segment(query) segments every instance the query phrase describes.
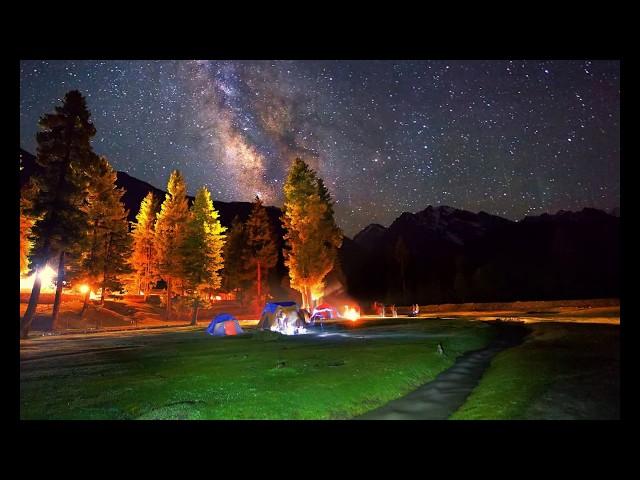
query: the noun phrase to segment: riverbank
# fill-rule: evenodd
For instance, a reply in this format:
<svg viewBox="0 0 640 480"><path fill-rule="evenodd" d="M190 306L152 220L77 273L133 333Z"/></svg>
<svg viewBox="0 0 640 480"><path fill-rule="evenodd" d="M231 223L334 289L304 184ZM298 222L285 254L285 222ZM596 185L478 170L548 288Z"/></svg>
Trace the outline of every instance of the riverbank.
<svg viewBox="0 0 640 480"><path fill-rule="evenodd" d="M620 419L620 327L613 325L594 325L559 323L540 323L531 325L532 332L523 344L502 352L497 355L476 388L461 408L452 415L453 419Z"/></svg>

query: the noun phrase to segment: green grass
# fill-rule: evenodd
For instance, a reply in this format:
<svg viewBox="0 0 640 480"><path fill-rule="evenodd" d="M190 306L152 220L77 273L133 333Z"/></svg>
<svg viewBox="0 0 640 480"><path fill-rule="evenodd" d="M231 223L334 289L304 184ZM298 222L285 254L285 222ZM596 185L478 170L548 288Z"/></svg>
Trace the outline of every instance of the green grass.
<svg viewBox="0 0 640 480"><path fill-rule="evenodd" d="M484 347L491 337L490 328L479 322L432 320L410 322L398 326L381 325L369 330L381 333L413 332L440 335L434 337L348 338L300 336L285 337L269 332L256 332L240 337L213 338L200 331L170 333L128 338L128 344L142 345L138 348L108 351L98 354L61 356L43 360L21 362L21 419L346 419L365 412L403 395L434 378L437 374L452 365L456 357L466 351ZM445 358L436 353L437 342L442 342L448 354Z"/></svg>
<svg viewBox="0 0 640 480"><path fill-rule="evenodd" d="M615 326L592 325L548 324L533 325L534 331L524 344L504 351L497 355L477 386L461 408L452 415L451 419L522 419L545 418L615 418L619 411L619 328Z"/></svg>

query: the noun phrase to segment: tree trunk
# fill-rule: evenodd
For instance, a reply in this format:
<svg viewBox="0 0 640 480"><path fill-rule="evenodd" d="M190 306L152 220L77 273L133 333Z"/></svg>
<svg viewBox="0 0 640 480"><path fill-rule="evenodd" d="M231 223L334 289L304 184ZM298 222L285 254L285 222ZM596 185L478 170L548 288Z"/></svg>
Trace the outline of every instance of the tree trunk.
<svg viewBox="0 0 640 480"><path fill-rule="evenodd" d="M106 241L105 252L103 271L103 277L102 284L101 293L100 306L104 306L105 295L107 279L108 272L109 258L109 254L112 238L110 233L109 238L107 242Z"/></svg>
<svg viewBox="0 0 640 480"><path fill-rule="evenodd" d="M144 279L141 279L140 291L141 289L143 293L143 300L146 304L149 294L150 286L150 282L146 273Z"/></svg>
<svg viewBox="0 0 640 480"><path fill-rule="evenodd" d="M171 315L171 280L167 278L166 282L167 286L167 291L166 312L166 316L167 320L169 320Z"/></svg>
<svg viewBox="0 0 640 480"><path fill-rule="evenodd" d="M303 303L302 308L311 311L311 296L310 287L309 287L305 285L302 289L302 301Z"/></svg>
<svg viewBox="0 0 640 480"><path fill-rule="evenodd" d="M65 253L63 250L60 254L58 270L57 279L57 283L55 296L53 308L51 329L54 331L58 329L59 315L63 285L64 277L65 279L64 270L64 263Z"/></svg>
<svg viewBox="0 0 640 480"><path fill-rule="evenodd" d="M20 330L20 335L22 339L26 339L28 335L38 303L41 287L40 271L44 268L42 267L37 267L35 271L34 283L32 289L28 306L24 316L21 321Z"/></svg>
<svg viewBox="0 0 640 480"><path fill-rule="evenodd" d="M82 318L84 317L88 308L88 304L90 297L90 288L85 294L83 306L81 311L80 316Z"/></svg>
<svg viewBox="0 0 640 480"><path fill-rule="evenodd" d="M191 325L195 326L196 324L197 326L197 319L199 306L199 302L197 298L194 303L193 313L191 321Z"/></svg>
<svg viewBox="0 0 640 480"><path fill-rule="evenodd" d="M146 303L148 295L149 285L149 273L150 267L149 265L150 249L147 241L146 248L146 256L144 268L144 274L140 279L140 283L139 290L143 292L143 301Z"/></svg>
<svg viewBox="0 0 640 480"><path fill-rule="evenodd" d="M305 297L304 299L305 309L311 311L310 304L310 294L309 287L307 286L305 286Z"/></svg>

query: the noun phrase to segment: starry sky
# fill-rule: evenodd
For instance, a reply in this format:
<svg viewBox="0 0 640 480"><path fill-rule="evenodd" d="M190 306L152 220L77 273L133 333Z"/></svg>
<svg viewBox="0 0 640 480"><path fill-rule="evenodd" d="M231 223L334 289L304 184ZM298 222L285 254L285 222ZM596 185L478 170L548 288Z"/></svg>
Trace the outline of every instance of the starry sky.
<svg viewBox="0 0 640 480"><path fill-rule="evenodd" d="M78 89L86 97L97 132L93 142L95 152L106 155L115 168L164 189L172 168L184 172L190 194L206 184L216 201L251 201L258 193L267 204L282 206L282 184L292 159L298 156L309 162L326 182L334 198L337 223L350 237L370 223L390 224L402 211L416 212L429 206L447 205L477 212L481 210L517 221L527 215L595 207L607 210L620 205L620 66L618 61L479 61L267 61L139 61L21 61L20 66L20 146L35 154L38 117L58 106L67 90Z"/></svg>

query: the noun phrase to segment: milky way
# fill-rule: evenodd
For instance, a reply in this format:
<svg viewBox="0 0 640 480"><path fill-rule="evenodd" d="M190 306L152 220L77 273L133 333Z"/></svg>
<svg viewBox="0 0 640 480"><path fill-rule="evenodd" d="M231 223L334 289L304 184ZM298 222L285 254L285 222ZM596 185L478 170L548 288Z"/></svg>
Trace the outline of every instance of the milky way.
<svg viewBox="0 0 640 480"><path fill-rule="evenodd" d="M620 204L620 94L619 61L105 61L97 61L21 61L20 90L21 146L34 153L38 117L57 106L68 89L79 89L86 97L98 133L93 142L96 152L106 155L115 167L163 189L172 168L183 170L191 194L201 185L208 185L216 201L250 200L258 193L267 204L282 205L282 183L291 160L299 155L322 175L334 196L337 222L349 236L373 221L387 225L403 211L418 211L429 205L445 205L520 219L526 215L594 207L608 210Z"/></svg>

